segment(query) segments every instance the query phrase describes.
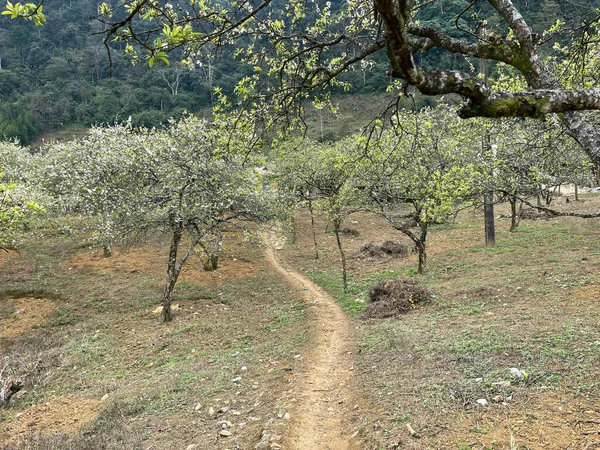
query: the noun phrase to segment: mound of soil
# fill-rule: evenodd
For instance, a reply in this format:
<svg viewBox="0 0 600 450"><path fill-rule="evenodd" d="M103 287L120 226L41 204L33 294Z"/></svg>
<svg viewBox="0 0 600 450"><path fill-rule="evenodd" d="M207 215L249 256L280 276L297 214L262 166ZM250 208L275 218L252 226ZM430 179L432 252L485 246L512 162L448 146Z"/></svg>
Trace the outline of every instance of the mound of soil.
<svg viewBox="0 0 600 450"><path fill-rule="evenodd" d="M405 257L409 255L411 251L409 246L392 241L388 240L379 245L372 243L368 243L361 246L360 250L360 254L369 257L387 256L398 257Z"/></svg>
<svg viewBox="0 0 600 450"><path fill-rule="evenodd" d="M366 311L361 315L365 318L371 318L378 319L396 317L406 313L431 299L431 294L423 287L419 285L416 281L408 279L395 279L381 282L374 285L369 292L370 302Z"/></svg>

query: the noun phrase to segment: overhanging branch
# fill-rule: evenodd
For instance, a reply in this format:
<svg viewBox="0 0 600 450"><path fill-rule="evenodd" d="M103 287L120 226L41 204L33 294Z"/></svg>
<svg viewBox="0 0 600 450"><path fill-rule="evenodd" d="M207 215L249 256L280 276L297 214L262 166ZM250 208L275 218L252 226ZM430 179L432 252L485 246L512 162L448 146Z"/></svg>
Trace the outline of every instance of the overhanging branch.
<svg viewBox="0 0 600 450"><path fill-rule="evenodd" d="M591 88L589 89L542 89L528 92L510 93L494 93L483 99L479 99L475 102L471 101L458 111L461 118L484 117L494 118L505 117L528 117L539 118L551 113L562 113L570 111L576 111L600 109L600 88Z"/></svg>

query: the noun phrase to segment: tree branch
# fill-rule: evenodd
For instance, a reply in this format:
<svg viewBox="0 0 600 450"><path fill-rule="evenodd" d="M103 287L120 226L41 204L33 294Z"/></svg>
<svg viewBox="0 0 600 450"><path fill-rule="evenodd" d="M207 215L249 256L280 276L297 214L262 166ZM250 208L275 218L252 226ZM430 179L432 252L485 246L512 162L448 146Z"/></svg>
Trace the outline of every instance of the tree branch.
<svg viewBox="0 0 600 450"><path fill-rule="evenodd" d="M486 42L474 43L463 40L453 38L431 27L411 24L407 28L409 34L428 39L423 47L423 51L427 51L432 48L440 48L454 53L486 59L491 59L503 62L511 66L520 55L520 49L516 43L503 41L502 45L498 45L497 37L493 37L492 42Z"/></svg>
<svg viewBox="0 0 600 450"><path fill-rule="evenodd" d="M535 45L532 30L511 0L488 0L491 6L502 16L514 33L521 46L522 50L529 56L533 53Z"/></svg>
<svg viewBox="0 0 600 450"><path fill-rule="evenodd" d="M471 101L459 111L459 116L463 118L482 117L496 118L503 117L525 117L540 118L547 114L596 109L600 109L600 88L590 88L588 89L541 89L527 92L511 93L494 93L483 99L474 99L478 102Z"/></svg>
<svg viewBox="0 0 600 450"><path fill-rule="evenodd" d="M505 191L500 191L508 195L510 195L519 200L523 203L533 208L546 213L552 216L556 216L575 217L587 219L590 218L600 218L600 212L596 213L583 213L567 212L563 212L551 209L546 207L540 206L533 204L526 200L518 196L509 193Z"/></svg>

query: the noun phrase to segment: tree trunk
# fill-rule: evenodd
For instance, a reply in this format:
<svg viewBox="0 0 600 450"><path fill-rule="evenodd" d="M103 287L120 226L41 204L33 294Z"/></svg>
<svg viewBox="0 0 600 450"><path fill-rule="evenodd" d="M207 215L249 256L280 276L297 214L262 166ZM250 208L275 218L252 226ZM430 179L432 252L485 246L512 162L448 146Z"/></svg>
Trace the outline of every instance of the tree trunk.
<svg viewBox="0 0 600 450"><path fill-rule="evenodd" d="M423 274L426 269L427 258L426 249L425 243L419 242L416 243L416 247L418 254L418 268L417 273L419 274Z"/></svg>
<svg viewBox="0 0 600 450"><path fill-rule="evenodd" d="M219 259L219 255L215 253L216 254L213 254L209 255L209 261L212 272L213 271L217 270L218 266Z"/></svg>
<svg viewBox="0 0 600 450"><path fill-rule="evenodd" d="M511 209L511 226L509 231L512 232L516 231L520 222L522 208L523 204L520 202L520 207L517 212L517 203L518 201L515 195L511 195L508 197Z"/></svg>
<svg viewBox="0 0 600 450"><path fill-rule="evenodd" d="M575 197L575 201L578 202L579 200L578 185L576 184L574 184L574 188L575 192L574 193Z"/></svg>
<svg viewBox="0 0 600 450"><path fill-rule="evenodd" d="M417 236L408 229L400 226L393 226L411 239L415 245L416 250L418 255L418 265L417 274L423 274L427 268L427 264L426 241L428 230L428 224L425 222L421 222L417 219L416 219L419 227L421 231L419 236Z"/></svg>
<svg viewBox="0 0 600 450"><path fill-rule="evenodd" d="M169 254L167 275L165 289L162 304L163 307L161 315L163 323L172 321L171 310L172 295L179 273L177 261L178 248L182 238L183 232L183 223L177 219L171 218L172 237Z"/></svg>
<svg viewBox="0 0 600 450"><path fill-rule="evenodd" d="M546 206L550 206L553 198L553 192L549 189L548 188L545 192L545 200Z"/></svg>
<svg viewBox="0 0 600 450"><path fill-rule="evenodd" d="M297 225L295 215L295 211L292 211L292 215L290 219L291 230L292 234L292 238L291 242L292 244L296 244L297 238Z"/></svg>
<svg viewBox="0 0 600 450"><path fill-rule="evenodd" d="M113 241L112 237L112 233L111 220L106 212L104 215L104 219L103 242L103 254L105 258L111 257L113 253L112 248Z"/></svg>
<svg viewBox="0 0 600 450"><path fill-rule="evenodd" d="M308 203L308 207L310 212L311 220L311 224L313 237L315 252L315 259L319 259L318 248L317 240L316 235L316 229L315 225L314 212L312 204L312 199L309 198Z"/></svg>
<svg viewBox="0 0 600 450"><path fill-rule="evenodd" d="M485 239L485 243L487 247L491 247L495 246L495 231L494 208L494 196L493 191L489 191L485 196L484 203L484 217Z"/></svg>
<svg viewBox="0 0 600 450"><path fill-rule="evenodd" d="M344 252L340 238L340 229L341 225L340 221L334 220L334 231L336 238L341 257L342 263L343 286L344 292L347 292L348 287L347 282L347 272L345 252Z"/></svg>
<svg viewBox="0 0 600 450"><path fill-rule="evenodd" d="M103 254L104 258L108 258L112 256L113 253L112 248L112 241L109 236L105 236L103 246Z"/></svg>
<svg viewBox="0 0 600 450"><path fill-rule="evenodd" d="M428 229L428 224L424 222L418 222L419 228L420 226L421 232L417 244L418 257L419 261L418 268L418 274L423 274L427 267L426 241Z"/></svg>

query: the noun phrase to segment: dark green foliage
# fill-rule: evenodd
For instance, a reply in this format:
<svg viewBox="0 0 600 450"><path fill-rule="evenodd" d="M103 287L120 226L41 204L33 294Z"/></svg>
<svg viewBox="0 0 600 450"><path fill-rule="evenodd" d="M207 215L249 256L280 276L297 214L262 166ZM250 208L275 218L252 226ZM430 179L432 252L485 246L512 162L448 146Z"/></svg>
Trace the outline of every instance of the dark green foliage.
<svg viewBox="0 0 600 450"><path fill-rule="evenodd" d="M201 68L192 72L158 63L150 70L143 58L135 68L124 54L122 45L113 44L113 78L110 80L108 58L102 43L101 24L89 18L97 14L98 2L87 0L45 0L44 7L47 20L42 28L25 21L11 20L4 15L0 21L0 137L17 138L27 144L40 133L73 124L86 126L131 118L135 125L160 126L171 116L179 117L184 110L196 112L212 105L212 89L219 87L226 93L232 93L236 83L251 71L233 57L234 48L230 46L220 50L211 62L213 69L210 83ZM570 24L580 24L582 18L593 16L594 9L600 6L600 0L591 0L576 6L569 0L516 0L518 7L537 32L541 33L560 19ZM440 0L427 5L418 12L418 20L448 34L464 38L466 34L456 28L454 18L467 6L465 0ZM372 56L375 66L373 70L363 71L357 68L342 75L340 79L353 83L352 92L383 92L388 84L387 59L383 51ZM488 27L504 35L507 31L501 18L494 14L488 2L478 2L461 17L460 25L473 31L481 18L488 18ZM461 56L434 49L419 57L424 67L468 69L469 62ZM175 92L170 85L178 69L181 73L178 88ZM283 0L273 1L271 13L275 14L282 8ZM333 12L343 0L333 0ZM343 95L341 89L335 87L334 94ZM176 62L179 55L171 55L171 61Z"/></svg>

